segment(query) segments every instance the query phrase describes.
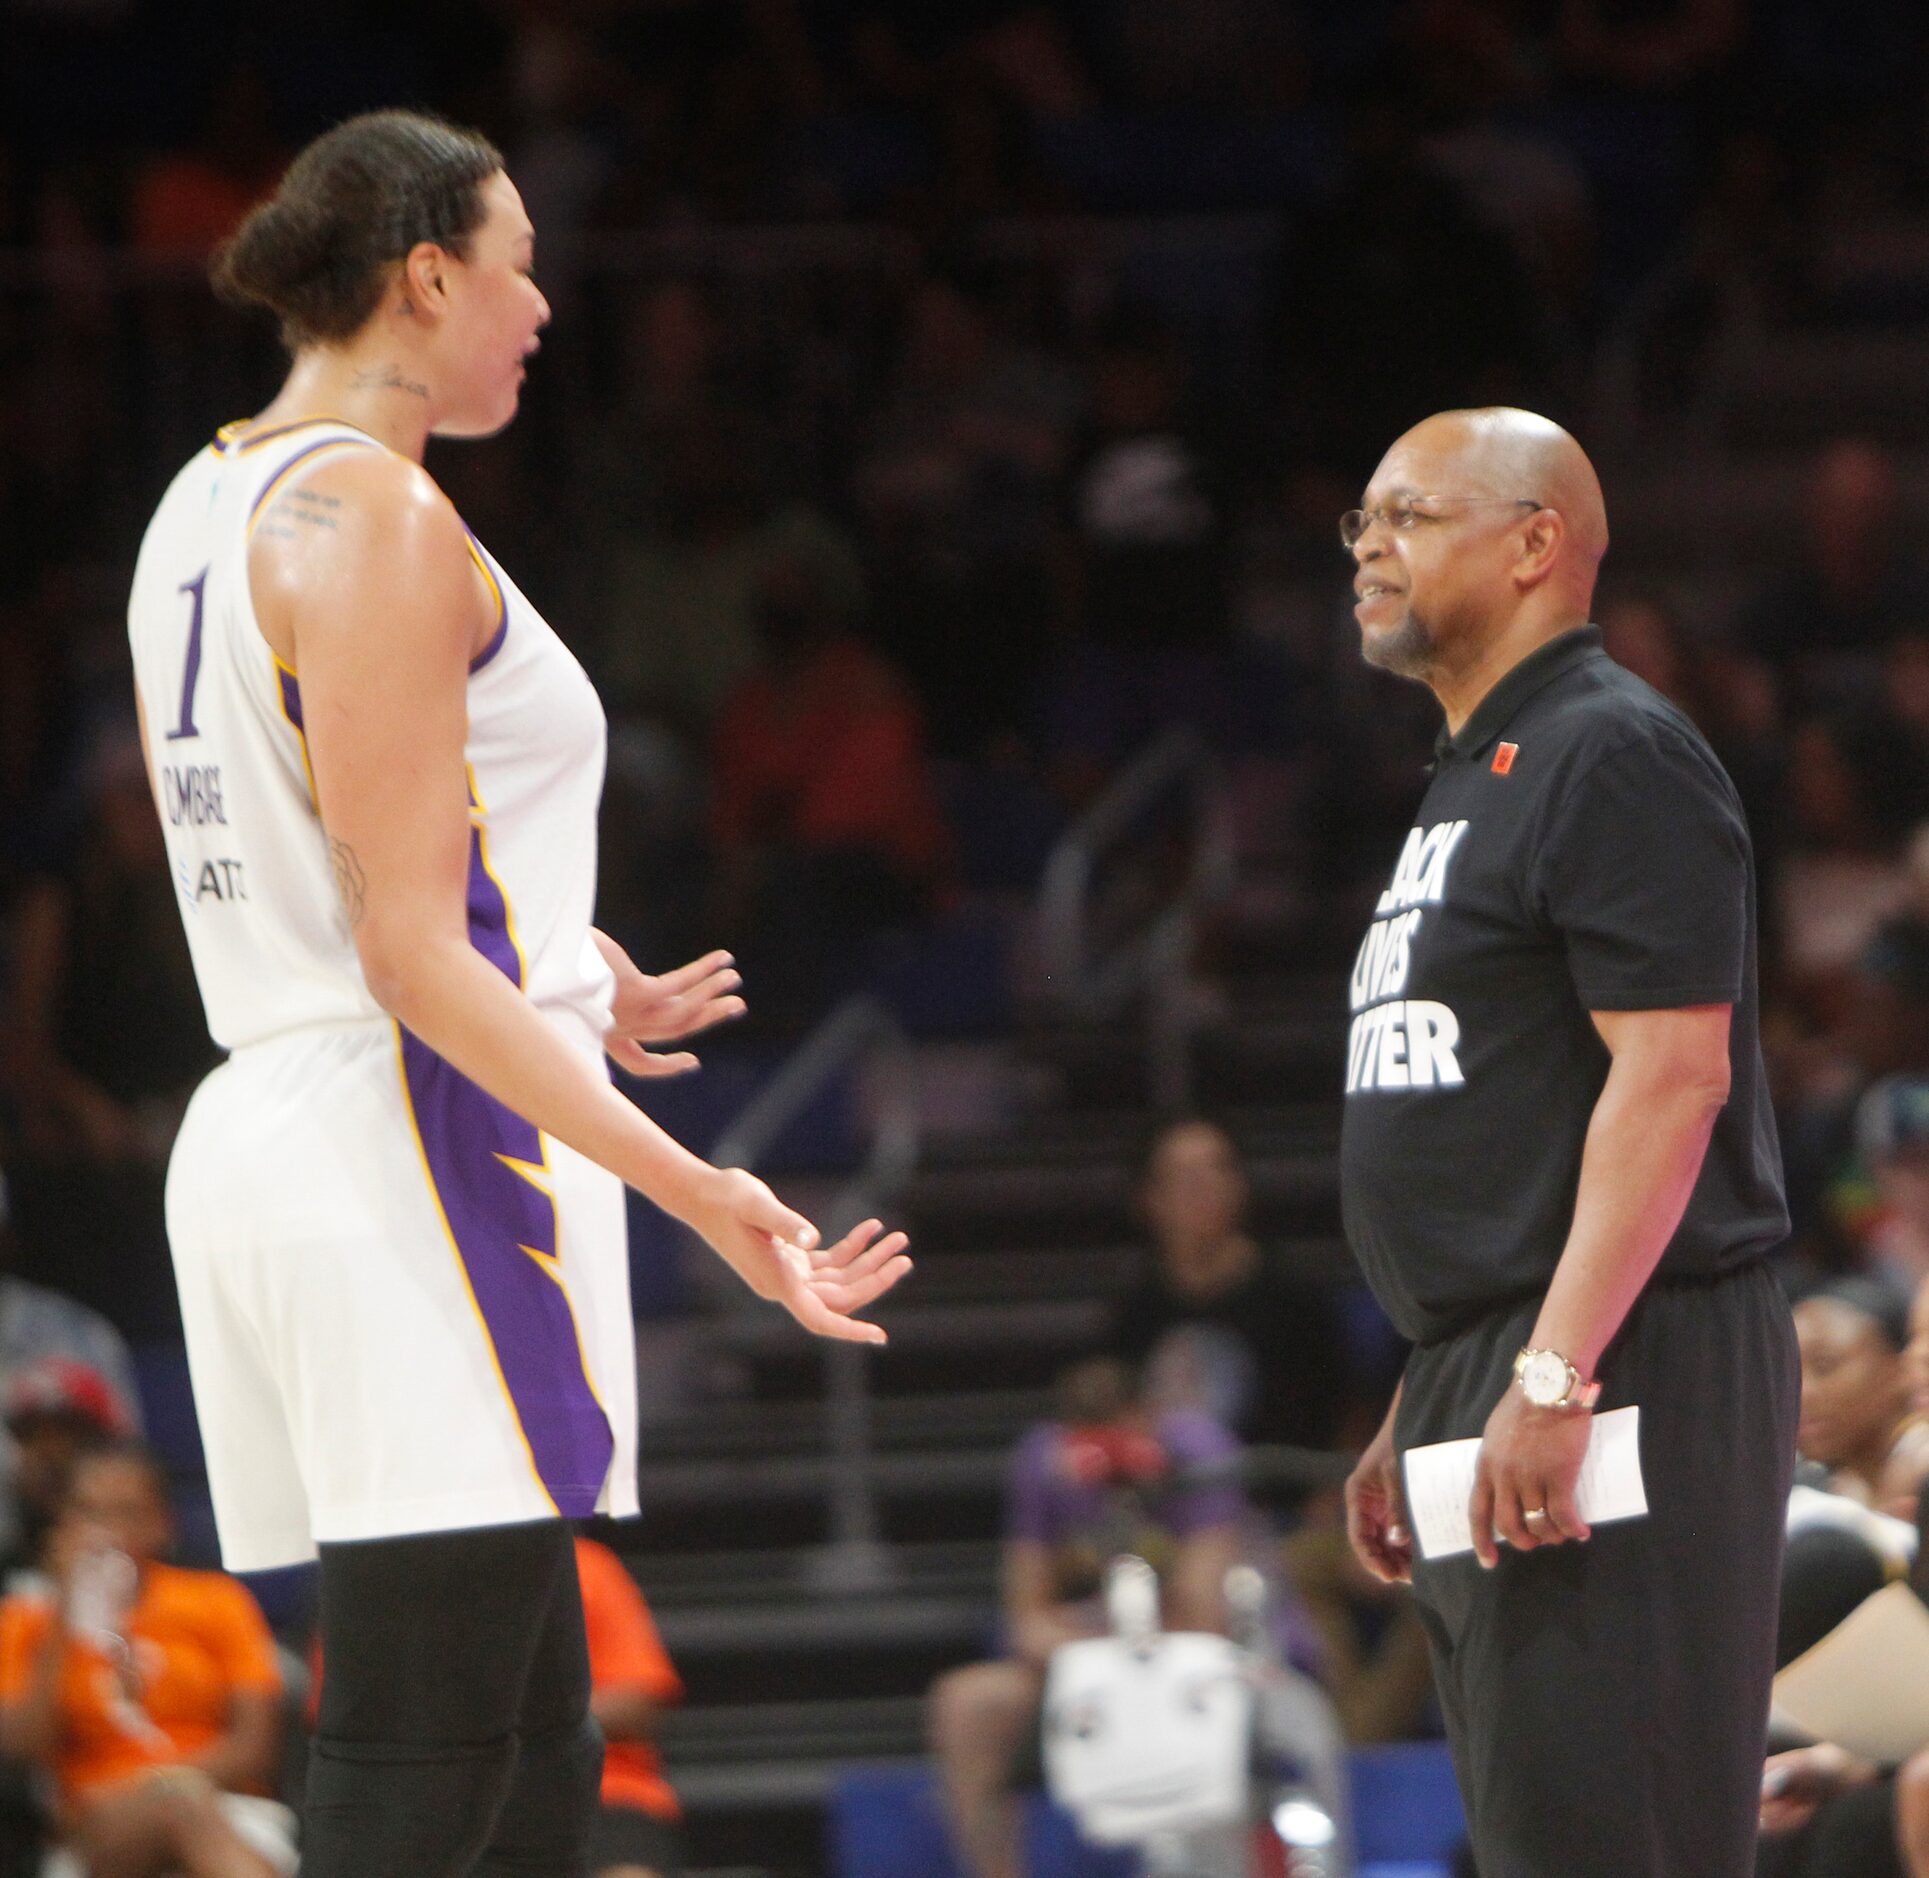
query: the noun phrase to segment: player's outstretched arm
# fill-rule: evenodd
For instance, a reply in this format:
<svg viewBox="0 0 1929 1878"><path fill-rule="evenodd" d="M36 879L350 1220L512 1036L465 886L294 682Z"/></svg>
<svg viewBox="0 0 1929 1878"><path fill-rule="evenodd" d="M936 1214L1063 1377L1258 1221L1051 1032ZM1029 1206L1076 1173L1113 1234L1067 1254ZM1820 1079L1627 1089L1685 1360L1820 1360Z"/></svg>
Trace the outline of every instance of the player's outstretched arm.
<svg viewBox="0 0 1929 1878"><path fill-rule="evenodd" d="M816 1230L747 1172L716 1169L681 1147L609 1084L600 1064L577 1052L469 941L466 911L470 810L465 761L468 664L493 626L456 512L420 467L385 452L353 450L322 464L265 512L250 557L252 589L265 634L298 673L319 812L349 926L373 997L432 1051L534 1125L604 1166L700 1234L755 1288L816 1333L882 1339L882 1331L850 1320L909 1270L899 1242L872 1264L877 1245L850 1246L813 1266Z"/></svg>

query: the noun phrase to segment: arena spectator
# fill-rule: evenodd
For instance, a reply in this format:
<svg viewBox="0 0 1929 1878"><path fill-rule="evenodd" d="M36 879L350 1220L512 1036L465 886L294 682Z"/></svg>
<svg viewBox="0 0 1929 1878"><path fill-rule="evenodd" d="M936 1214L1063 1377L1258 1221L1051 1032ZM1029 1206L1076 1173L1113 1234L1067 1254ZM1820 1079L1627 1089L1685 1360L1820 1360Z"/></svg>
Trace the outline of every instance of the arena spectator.
<svg viewBox="0 0 1929 1878"><path fill-rule="evenodd" d="M1631 94L1676 95L1719 69L1739 45L1745 22L1744 0L1657 0L1656 4L1625 5L1616 0L1565 0L1559 11L1557 42L1561 56L1572 71L1610 89Z"/></svg>
<svg viewBox="0 0 1929 1878"><path fill-rule="evenodd" d="M1000 304L993 279L980 269L928 273L910 285L902 310L902 328L881 397L864 427L849 474L874 573L878 641L906 670L930 712L936 748L947 754L972 754L1023 727L1048 656L1055 622L1054 498L1083 390L1064 360L1034 342Z"/></svg>
<svg viewBox="0 0 1929 1878"><path fill-rule="evenodd" d="M1239 1445L1227 1431L1198 1413L1152 1414L1136 1393L1125 1366L1103 1359L1075 1367L1061 1382L1061 1415L1025 1434L1014 1456L1007 1489L1003 1576L1004 1655L946 1673L930 1691L929 1724L957 1854L971 1878L1016 1878L1021 1869L1015 1792L1038 1781L1038 1725L1046 1664L1058 1645L1105 1630L1099 1595L1106 1563L1125 1551L1143 1557L1159 1571L1166 1628L1224 1630L1224 1575L1239 1556L1246 1507L1235 1473Z"/></svg>
<svg viewBox="0 0 1929 1878"><path fill-rule="evenodd" d="M1347 162L1339 187L1304 219L1290 246L1278 293L1277 339L1282 377L1308 460L1359 488L1388 436L1398 434L1422 411L1492 403L1533 404L1542 369L1539 301L1512 247L1475 212L1463 191L1424 158L1411 92L1394 59L1359 76L1347 116Z"/></svg>
<svg viewBox="0 0 1929 1878"><path fill-rule="evenodd" d="M187 1099L215 1055L203 1021L138 737L131 723L114 723L99 734L85 768L85 817L53 866L23 889L14 910L10 1045L5 1066L22 1145L11 1167L14 1203L30 1276L58 1272L61 1286L134 1335L163 1333L178 1320L162 1222L162 1172ZM175 802L174 813L224 814L217 795ZM211 875L195 893L227 892Z"/></svg>
<svg viewBox="0 0 1929 1878"><path fill-rule="evenodd" d="M1811 696L1838 698L1855 688L1856 680L1887 641L1929 619L1929 570L1900 520L1895 463L1886 451L1864 439L1840 438L1822 448L1811 467L1794 545L1797 558L1742 612L1742 638L1752 649L1786 667Z"/></svg>
<svg viewBox="0 0 1929 1878"><path fill-rule="evenodd" d="M1062 560L1073 638L1053 685L1048 734L1067 794L1083 796L1169 724L1188 724L1228 755L1279 742L1282 681L1237 640L1233 619L1235 504L1232 478L1189 389L1190 366L1174 335L1146 314L1128 311L1114 317L1095 351L1088 427L1073 453L1062 498L1070 540Z"/></svg>
<svg viewBox="0 0 1929 1878"><path fill-rule="evenodd" d="M1765 1769L1757 1878L1929 1878L1929 1753L1919 1754L1898 1769L1876 1766L1829 1742L1787 1748L1770 1756ZM1897 1572L1879 1537L1871 1543L1840 1527L1791 1533L1783 1596L1782 1662L1812 1644ZM1918 1418L1929 1418L1929 1285L1914 1294L1904 1361L1911 1407ZM1923 1537L1929 1530L1929 1487L1923 1487L1914 1508L1915 1540L1910 1580L1919 1595L1929 1591L1929 1557Z"/></svg>
<svg viewBox="0 0 1929 1878"><path fill-rule="evenodd" d="M1856 1151L1856 1105L1872 1084L1889 1075L1917 1072L1929 1059L1929 920L1915 909L1922 895L1920 865L1912 870L1910 908L1877 929L1846 978L1838 1021L1818 1034L1794 1038L1782 1048L1780 1121L1797 1255L1812 1267L1851 1267L1864 1256L1859 1236L1869 1220L1870 1178ZM1784 1008L1778 1019L1791 1034L1800 1015Z"/></svg>
<svg viewBox="0 0 1929 1878"><path fill-rule="evenodd" d="M806 556L774 560L759 586L756 616L762 660L731 692L719 713L713 745L714 832L722 889L717 929L744 934L738 949L748 979L757 985L759 1019L794 1020L810 1016L861 972L864 939L910 920L928 902L944 871L947 843L928 767L921 714L906 685L854 633L819 571Z"/></svg>
<svg viewBox="0 0 1929 1878"><path fill-rule="evenodd" d="M134 178L129 218L132 243L142 254L177 260L204 259L235 230L250 208L271 192L287 159L273 132L271 100L260 72L245 64L236 64L218 79L203 125L190 149L156 153L140 164Z"/></svg>
<svg viewBox="0 0 1929 1878"><path fill-rule="evenodd" d="M0 1556L0 1588L12 1589L14 1573L35 1569L45 1557L47 1542L65 1500L74 1467L93 1447L138 1433L132 1410L101 1372L66 1356L48 1356L10 1371L0 1390L7 1432L12 1440L12 1543Z"/></svg>
<svg viewBox="0 0 1929 1878"><path fill-rule="evenodd" d="M1905 843L1929 805L1924 795L1924 752L1903 729L1880 714L1844 711L1800 724L1791 744L1788 769L1790 824L1780 863L1777 907L1784 988L1827 1018L1838 1012L1846 975L1883 922L1905 911L1911 893Z"/></svg>
<svg viewBox="0 0 1929 1878"><path fill-rule="evenodd" d="M1326 1449L1338 1441L1351 1387L1333 1288L1294 1274L1281 1254L1262 1247L1249 1230L1250 1185L1238 1147L1222 1126L1193 1118L1162 1128L1143 1159L1135 1200L1151 1244L1151 1258L1138 1281L1116 1305L1105 1343L1107 1352L1134 1366L1142 1365L1171 1333L1184 1327L1204 1335L1214 1414L1246 1441Z"/></svg>
<svg viewBox="0 0 1929 1878"><path fill-rule="evenodd" d="M664 1774L655 1743L659 1710L682 1699L683 1685L662 1646L643 1594L615 1552L581 1537L576 1543L593 1689L592 1710L607 1742L600 1811L590 1862L591 1878L677 1878L683 1859L677 1828L682 1809Z"/></svg>
<svg viewBox="0 0 1929 1878"><path fill-rule="evenodd" d="M1873 1268L1912 1290L1929 1278L1929 1074L1900 1074L1882 1079L1864 1095L1855 1115L1858 1155L1872 1179L1874 1204L1862 1235L1862 1246Z"/></svg>
<svg viewBox="0 0 1929 1878"><path fill-rule="evenodd" d="M45 1767L57 1783L60 1828L94 1878L138 1878L168 1870L193 1878L271 1878L294 1871L287 1816L266 1797L276 1774L282 1684L267 1626L244 1586L218 1573L181 1571L162 1562L172 1534L166 1480L157 1459L138 1445L124 1443L95 1450L78 1463L46 1555L52 1595L14 1594L0 1601L0 1748Z"/></svg>
<svg viewBox="0 0 1929 1878"><path fill-rule="evenodd" d="M1803 1371L1798 1446L1804 1460L1823 1468L1828 1489L1871 1505L1878 1500L1908 1412L1909 1387L1902 1356L1908 1340L1908 1294L1874 1278L1850 1277L1834 1280L1801 1300L1793 1311Z"/></svg>

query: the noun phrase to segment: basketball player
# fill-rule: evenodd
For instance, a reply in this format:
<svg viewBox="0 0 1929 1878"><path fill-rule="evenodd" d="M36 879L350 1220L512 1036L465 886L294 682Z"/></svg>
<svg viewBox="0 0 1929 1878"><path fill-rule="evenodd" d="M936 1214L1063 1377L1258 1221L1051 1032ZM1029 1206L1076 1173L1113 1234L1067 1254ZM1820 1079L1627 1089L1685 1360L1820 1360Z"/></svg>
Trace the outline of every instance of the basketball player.
<svg viewBox="0 0 1929 1878"><path fill-rule="evenodd" d="M384 112L347 121L309 146L216 262L221 292L276 313L294 360L284 388L258 420L230 427L178 475L143 540L129 613L138 699L175 881L213 1036L232 1053L194 1097L169 1170L168 1220L224 1562L245 1571L318 1556L328 1672L310 1778L304 1871L312 1878L581 1874L600 1776L569 1517L636 1513L633 1348L623 1222L624 1182L694 1229L754 1289L819 1334L880 1343L882 1331L854 1317L908 1270L902 1238L869 1221L832 1249L748 1173L716 1170L677 1146L612 1087L601 1055L647 1071L646 1043L686 1035L736 1008L725 957L651 980L590 925L605 722L588 678L420 466L427 438L488 436L508 423L549 309L531 276L533 230L497 153L480 137L410 113Z"/></svg>

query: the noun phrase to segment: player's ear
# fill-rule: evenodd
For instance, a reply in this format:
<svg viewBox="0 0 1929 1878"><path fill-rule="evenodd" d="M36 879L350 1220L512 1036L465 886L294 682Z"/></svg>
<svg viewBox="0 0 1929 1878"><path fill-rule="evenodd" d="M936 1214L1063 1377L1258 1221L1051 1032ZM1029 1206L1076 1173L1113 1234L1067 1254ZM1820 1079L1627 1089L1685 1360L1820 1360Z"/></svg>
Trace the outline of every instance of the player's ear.
<svg viewBox="0 0 1929 1878"><path fill-rule="evenodd" d="M448 295L448 255L439 244L425 241L415 244L400 264L398 284L401 295L401 309L406 316L415 317L422 313L439 314L445 307Z"/></svg>

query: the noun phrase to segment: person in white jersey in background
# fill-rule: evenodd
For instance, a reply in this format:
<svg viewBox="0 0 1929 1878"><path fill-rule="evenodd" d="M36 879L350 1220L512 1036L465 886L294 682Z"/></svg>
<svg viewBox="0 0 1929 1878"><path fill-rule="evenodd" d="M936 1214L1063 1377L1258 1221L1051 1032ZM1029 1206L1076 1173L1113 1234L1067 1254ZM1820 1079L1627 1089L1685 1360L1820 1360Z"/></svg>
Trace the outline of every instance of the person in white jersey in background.
<svg viewBox="0 0 1929 1878"><path fill-rule="evenodd" d="M303 1870L311 1878L577 1877L583 1870L600 1769L568 1517L635 1513L635 1383L621 1184L633 1186L706 1240L750 1287L818 1334L881 1343L883 1330L855 1318L908 1270L903 1238L869 1221L832 1248L747 1172L714 1169L667 1137L611 1085L602 1052L640 1073L688 1066L642 1047L686 1035L739 1008L724 955L653 980L590 926L606 726L590 681L420 466L429 436L484 437L508 424L549 310L531 275L533 230L498 154L482 137L412 113L381 112L348 121L311 143L215 262L222 295L277 314L294 361L283 390L256 420L230 427L178 475L148 529L136 570L129 622L145 745L210 1030L231 1054L195 1095L169 1168L169 1228L225 1564L247 1571L319 1556L326 1679L311 1767Z"/></svg>

